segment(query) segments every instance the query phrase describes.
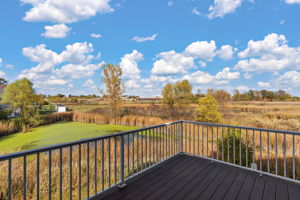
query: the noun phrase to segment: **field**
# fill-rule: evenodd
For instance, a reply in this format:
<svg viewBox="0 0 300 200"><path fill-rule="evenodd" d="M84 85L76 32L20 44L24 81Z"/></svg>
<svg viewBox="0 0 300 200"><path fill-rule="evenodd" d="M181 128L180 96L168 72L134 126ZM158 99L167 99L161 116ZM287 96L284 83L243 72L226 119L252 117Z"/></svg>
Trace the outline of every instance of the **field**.
<svg viewBox="0 0 300 200"><path fill-rule="evenodd" d="M252 127L296 131L300 132L300 102L294 102L290 101L284 102L274 102L252 101L246 101L242 102L227 102L224 107L220 107L220 111L223 115L224 119L221 123L231 125L236 125ZM135 104L125 104L124 107L126 115L135 116L141 116L150 118L153 117L157 117L169 121L173 121L181 119L190 120L194 120L196 104L192 105L176 116L171 113L163 104ZM70 108L75 111L79 111L89 112L93 114L106 114L105 105L70 105ZM161 123L158 119L157 123Z"/></svg>
<svg viewBox="0 0 300 200"><path fill-rule="evenodd" d="M107 134L115 133L121 131L125 131L135 129L138 127L132 127L117 125L103 125L93 124L74 122L60 122L62 123L57 123L32 129L31 132L25 133L19 133L1 137L0 140L0 154L2 154L19 151L36 148L44 146L68 142L81 139L99 136Z"/></svg>
<svg viewBox="0 0 300 200"><path fill-rule="evenodd" d="M300 102L230 102L225 108L222 112L224 116L224 123L232 125L237 125L253 127L261 128L274 129L293 131L300 132Z"/></svg>

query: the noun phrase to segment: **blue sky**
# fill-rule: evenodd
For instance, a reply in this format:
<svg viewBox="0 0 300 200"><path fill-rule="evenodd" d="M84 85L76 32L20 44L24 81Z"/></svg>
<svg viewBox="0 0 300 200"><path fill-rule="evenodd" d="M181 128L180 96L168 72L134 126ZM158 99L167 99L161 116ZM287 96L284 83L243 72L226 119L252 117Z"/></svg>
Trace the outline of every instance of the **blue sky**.
<svg viewBox="0 0 300 200"><path fill-rule="evenodd" d="M271 90L284 89L295 95L299 95L300 77L300 26L299 22L300 14L300 0L163 0L78 0L74 1L54 0L2 0L0 4L0 76L12 81L25 77L30 78L38 92L49 94L99 94L98 89L104 87L100 81L101 75L101 66L105 63L111 63L120 64L123 69L127 94L138 95L147 97L159 95L162 88L166 83L186 79L191 82L195 92L199 88L204 91L208 88L225 89L231 92L235 89L243 91L250 89L267 89Z"/></svg>

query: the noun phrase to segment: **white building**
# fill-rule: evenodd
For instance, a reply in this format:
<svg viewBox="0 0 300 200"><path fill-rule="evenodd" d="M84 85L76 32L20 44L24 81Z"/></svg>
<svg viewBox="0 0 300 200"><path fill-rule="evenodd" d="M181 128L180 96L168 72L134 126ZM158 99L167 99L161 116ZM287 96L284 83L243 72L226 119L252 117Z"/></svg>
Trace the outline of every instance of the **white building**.
<svg viewBox="0 0 300 200"><path fill-rule="evenodd" d="M68 108L64 105L56 105L56 111L59 112L67 112Z"/></svg>

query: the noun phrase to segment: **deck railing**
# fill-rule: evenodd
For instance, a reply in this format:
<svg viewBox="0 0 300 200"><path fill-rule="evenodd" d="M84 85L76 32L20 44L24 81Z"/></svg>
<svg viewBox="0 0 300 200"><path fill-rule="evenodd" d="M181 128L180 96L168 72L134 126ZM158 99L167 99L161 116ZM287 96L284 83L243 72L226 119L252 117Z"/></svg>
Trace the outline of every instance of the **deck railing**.
<svg viewBox="0 0 300 200"><path fill-rule="evenodd" d="M172 157L182 153L194 155L207 159L257 171L262 174L266 174L291 181L300 183L300 162L299 158L300 148L300 133L294 132L263 129L187 121L178 121L170 123L109 135L26 151L0 156L0 199L86 199L105 191L114 186L124 187L126 181Z"/></svg>
<svg viewBox="0 0 300 200"><path fill-rule="evenodd" d="M206 158L211 160L220 162L256 171L262 174L266 174L290 181L300 183L300 133L296 132L276 130L225 125L199 122L186 121L182 121L183 131L183 152Z"/></svg>
<svg viewBox="0 0 300 200"><path fill-rule="evenodd" d="M124 186L126 180L131 178L169 158L171 158L179 152L179 123L172 123L155 126L88 139L47 147L0 156L0 199L86 199L117 185L121 187Z"/></svg>

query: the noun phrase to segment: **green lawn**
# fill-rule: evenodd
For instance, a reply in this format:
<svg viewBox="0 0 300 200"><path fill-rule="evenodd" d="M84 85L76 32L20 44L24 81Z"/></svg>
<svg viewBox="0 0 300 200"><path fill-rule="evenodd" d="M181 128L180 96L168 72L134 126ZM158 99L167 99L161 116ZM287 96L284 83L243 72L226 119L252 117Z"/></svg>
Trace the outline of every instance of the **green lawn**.
<svg viewBox="0 0 300 200"><path fill-rule="evenodd" d="M27 133L19 133L6 136L0 138L0 155L3 154L19 151L41 147L56 144L62 143L93 137L109 134L115 133L120 131L124 131L133 130L139 127L132 127L117 125L103 125L91 124L75 122L61 122L57 123L32 129L32 131Z"/></svg>

